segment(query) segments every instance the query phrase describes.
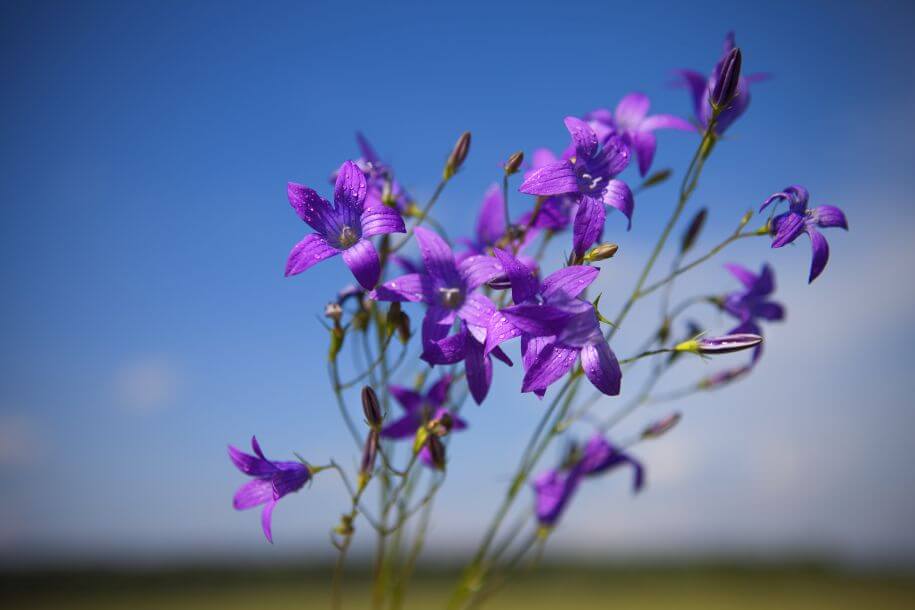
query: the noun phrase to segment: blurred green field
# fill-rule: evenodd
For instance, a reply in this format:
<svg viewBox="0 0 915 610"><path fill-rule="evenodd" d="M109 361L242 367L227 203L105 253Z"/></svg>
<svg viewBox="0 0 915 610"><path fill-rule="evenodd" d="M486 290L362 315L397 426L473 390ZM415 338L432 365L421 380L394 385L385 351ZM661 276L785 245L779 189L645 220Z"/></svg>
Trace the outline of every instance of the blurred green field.
<svg viewBox="0 0 915 610"><path fill-rule="evenodd" d="M484 606L496 610L531 610L569 608L700 609L704 610L733 609L915 609L915 580L912 576L849 572L814 566L794 566L776 567L734 567L710 566L639 568L549 568L517 577ZM121 609L226 610L245 609L308 610L329 607L329 573L325 570L298 571L287 569L271 570L259 569L236 571L189 570L177 572L0 574L0 608L98 610ZM441 608L454 582L454 573L418 574L404 607L414 610ZM346 608L368 608L369 584L365 575L356 573L346 580Z"/></svg>

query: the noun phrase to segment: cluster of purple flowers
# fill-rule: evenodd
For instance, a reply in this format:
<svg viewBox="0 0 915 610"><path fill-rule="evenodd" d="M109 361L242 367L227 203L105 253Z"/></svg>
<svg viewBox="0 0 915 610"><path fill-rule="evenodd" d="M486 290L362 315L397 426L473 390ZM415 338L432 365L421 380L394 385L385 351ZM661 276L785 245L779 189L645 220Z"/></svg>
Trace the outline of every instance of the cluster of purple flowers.
<svg viewBox="0 0 915 610"><path fill-rule="evenodd" d="M563 119L571 142L559 155L545 148L534 150L526 167L519 152L504 164L503 185L494 184L485 191L472 235L451 242L432 222L428 212L444 186L460 168L469 151L470 135L463 135L448 160L440 188L427 206L421 210L361 133L356 135L361 158L345 161L332 176L332 203L307 186L291 182L287 186L289 204L313 231L293 247L286 263L286 276L302 273L339 253L359 285L346 289L326 311L332 321L330 358L333 366L346 336L377 325L381 359L395 332L407 346L412 335L408 307L422 306L418 354L424 369L412 388L381 380L380 390L400 404L400 414L383 413L373 389L362 390L367 433L352 514L336 532L349 537L363 488L376 470L376 456L385 450L399 440L414 440L411 458L438 472L445 468L443 436L467 428L454 387L464 388L478 405L486 400L493 382L494 360L514 366L503 345L518 338L523 375L520 391L543 397L557 381L585 379L601 394L612 397L621 394L624 365L643 358L666 353L668 367L683 351L709 356L751 349L750 362L716 373L695 384L698 391L720 386L746 375L761 360L764 323L785 320L785 307L771 299L775 289L774 269L764 263L758 273L734 262L724 267L741 285L734 292L707 298L736 322L723 337L704 337L697 326L678 342L669 338L671 318L664 319L649 350L620 362L609 343L617 326L604 319L586 293L601 273L596 263L610 259L619 246L603 242L609 207L625 216L627 231L633 226L636 189L621 178L634 158L641 189L664 179L648 176L658 149L657 131L673 130L702 135L697 157L703 157L748 108L751 84L767 78L761 74L742 75L742 55L730 33L710 76L688 70L678 71L678 82L692 94L693 120L668 114L649 114L650 99L642 93L626 94L612 111L604 108ZM559 464L532 479L536 520L545 531L555 526L583 481L623 467L631 468L635 492L645 485L644 466L628 452L631 443L613 444L602 427L585 443L573 443ZM760 230L739 234L753 214L742 220L737 236L771 236L771 248L781 248L806 233L814 249L808 282L822 275L830 252L820 228L849 227L843 211L833 206L808 207L809 193L797 184L764 199L758 211L771 213ZM250 480L237 491L233 505L240 510L263 505L262 527L271 542L271 516L277 501L307 484L317 472L338 466L314 467L303 461L269 461L252 437L253 456L229 446L230 459ZM546 271L539 266L548 240L567 232L565 265ZM658 284L669 282L691 266L677 267L695 242L707 216L703 209L686 231L673 274ZM508 178L524 169L519 191L529 204L523 214L509 218ZM681 420L679 411L646 428L636 442L660 436ZM648 291L643 283L654 262L654 255L617 321ZM400 255L401 246L416 244L420 260ZM670 227L676 222L689 193L682 194ZM334 389L341 404L344 384L334 377ZM376 366L367 359L361 380ZM391 262L404 271L391 274ZM776 215L782 201L789 209ZM354 302L355 313L343 310ZM664 246L665 232L655 253Z"/></svg>

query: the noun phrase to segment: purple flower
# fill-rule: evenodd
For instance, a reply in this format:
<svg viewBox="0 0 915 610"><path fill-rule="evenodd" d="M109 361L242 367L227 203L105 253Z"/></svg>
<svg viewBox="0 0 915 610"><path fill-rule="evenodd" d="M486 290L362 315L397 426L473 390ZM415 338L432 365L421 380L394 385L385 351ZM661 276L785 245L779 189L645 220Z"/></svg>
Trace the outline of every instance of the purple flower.
<svg viewBox="0 0 915 610"><path fill-rule="evenodd" d="M372 289L378 281L380 273L380 263L378 254L369 237L395 232L405 233L405 226L399 212L387 207L365 207L366 181L361 170L351 161L346 161L339 169L335 185L333 206L311 189L296 183L288 183L287 192L290 203L300 218L317 232L306 237L292 248L286 267L286 276L299 274L319 262L342 253L343 259L359 283L366 289Z"/></svg>
<svg viewBox="0 0 915 610"><path fill-rule="evenodd" d="M782 305L767 299L775 290L774 274L769 264L764 264L759 275L740 265L731 263L724 266L743 286L743 289L726 295L723 304L723 309L738 320L739 325L730 330L728 334L747 333L761 335L762 332L758 320L775 321L784 320L785 312ZM762 354L762 343L754 349L752 361L756 362Z"/></svg>
<svg viewBox="0 0 915 610"><path fill-rule="evenodd" d="M419 428L432 420L439 419L446 415L450 416L452 420L452 430L461 430L467 427L466 422L448 409L444 407L452 380L451 375L444 375L423 394L400 386L392 385L388 387L389 391L403 408L404 412L403 416L382 428L381 437L396 439L404 439L413 438ZM424 446L420 454L420 459L428 466L432 467L432 460L428 447Z"/></svg>
<svg viewBox="0 0 915 610"><path fill-rule="evenodd" d="M367 183L367 191L365 203L366 208L385 205L385 192L387 189L387 198L399 212L403 213L407 210L413 200L410 196L394 178L392 168L382 160L362 133L357 132L356 139L362 156L356 162L365 175Z"/></svg>
<svg viewBox="0 0 915 610"><path fill-rule="evenodd" d="M602 436L598 434L591 438L572 465L565 470L552 469L539 476L534 483L536 502L535 510L537 518L541 525L549 527L554 526L565 509L583 478L603 474L619 467L627 465L633 468L633 492L639 492L644 484L644 468L638 461L614 446Z"/></svg>
<svg viewBox="0 0 915 610"><path fill-rule="evenodd" d="M502 265L511 283L514 305L503 309L491 317L485 351L487 353L501 343L515 337L522 336L522 360L526 372L522 384L522 392L534 392L542 396L550 385L567 374L579 358L585 374L594 386L607 395L619 395L622 373L616 357L602 336L595 310L592 304L577 297L596 279L599 269L594 266L570 266L555 272L540 282L524 264L507 252L497 249L495 253Z"/></svg>
<svg viewBox="0 0 915 610"><path fill-rule="evenodd" d="M848 224L845 215L838 207L827 205L807 209L809 194L807 189L798 185L794 185L774 194L764 201L760 208L760 212L772 203L785 200L789 203L789 211L774 217L771 223L771 230L773 237L771 248L779 248L794 241L802 234L806 233L811 241L813 256L808 282L810 283L822 273L826 266L829 256L829 248L827 242L817 228L839 227L848 230Z"/></svg>
<svg viewBox="0 0 915 610"><path fill-rule="evenodd" d="M710 96L716 85L728 56L735 47L734 33L730 32L726 35L722 54L711 75L707 77L701 73L689 70L679 70L678 74L681 79L680 83L690 90L693 101L695 117L702 126L707 126L712 115ZM764 74L752 74L738 79L736 93L725 110L722 111L718 117L715 129L716 134L723 134L732 123L745 112L750 102L749 84L763 80L769 77Z"/></svg>
<svg viewBox="0 0 915 610"><path fill-rule="evenodd" d="M451 364L464 361L468 385L475 401L479 404L483 401L491 384L492 372L491 358L483 350L489 321L496 309L492 301L475 289L503 273L498 260L489 256L479 255L471 256L457 263L453 252L446 242L434 232L418 227L415 233L422 255L424 272L406 274L383 284L371 293L371 298L381 301L399 301L422 302L428 305L422 327L423 360L431 364ZM511 366L511 361L499 350L492 353ZM456 321L460 322L458 332L449 336L449 331Z"/></svg>
<svg viewBox="0 0 915 610"><path fill-rule="evenodd" d="M614 178L628 165L630 158L629 148L619 136L612 136L604 143L600 143L597 135L590 125L575 117L567 117L564 122L572 137L572 148L563 159L545 165L527 175L519 190L523 193L543 196L570 195L578 204L573 229L573 248L580 257L597 240L602 231L606 213L605 204L616 208L625 215L631 229L631 218L634 207L633 195L626 183Z"/></svg>
<svg viewBox="0 0 915 610"><path fill-rule="evenodd" d="M235 510L244 510L263 505L262 518L262 528L268 541L273 543L271 526L273 510L276 504L283 496L301 489L310 479L312 474L309 468L300 462L278 461L270 461L264 455L255 437L252 437L251 445L255 455L245 453L230 445L228 449L230 459L239 470L253 479L239 488L234 497L233 502Z"/></svg>
<svg viewBox="0 0 915 610"><path fill-rule="evenodd" d="M475 234L473 239L458 239L468 249L458 255L456 260L459 263L470 256L486 254L493 247L505 236L506 230L504 200L501 188L496 184L492 184L485 193L475 227ZM519 251L535 239L537 235L538 222L525 234L523 243L519 244ZM529 218L529 214L524 216L518 224L525 225ZM534 269L536 264L531 258L530 262Z"/></svg>
<svg viewBox="0 0 915 610"><path fill-rule="evenodd" d="M621 136L623 140L634 152L637 158L640 175L645 176L649 170L655 154L657 142L653 131L660 129L675 129L687 131L695 131L695 126L682 118L667 114L663 114L648 116L650 101L646 95L636 92L624 96L613 113L606 109L598 109L585 116L599 136L603 134L602 141L614 134Z"/></svg>

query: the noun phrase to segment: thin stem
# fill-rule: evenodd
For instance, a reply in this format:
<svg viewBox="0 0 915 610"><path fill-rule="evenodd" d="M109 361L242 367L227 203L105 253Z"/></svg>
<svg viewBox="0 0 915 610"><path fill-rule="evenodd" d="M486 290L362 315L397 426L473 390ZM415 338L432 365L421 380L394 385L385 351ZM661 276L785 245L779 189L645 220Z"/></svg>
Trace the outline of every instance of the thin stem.
<svg viewBox="0 0 915 610"><path fill-rule="evenodd" d="M425 205L416 216L416 221L408 231L406 235L402 238L389 250L388 254L393 254L397 252L406 245L414 233L416 228L422 225L444 189L448 181L444 177L438 184L433 194Z"/></svg>

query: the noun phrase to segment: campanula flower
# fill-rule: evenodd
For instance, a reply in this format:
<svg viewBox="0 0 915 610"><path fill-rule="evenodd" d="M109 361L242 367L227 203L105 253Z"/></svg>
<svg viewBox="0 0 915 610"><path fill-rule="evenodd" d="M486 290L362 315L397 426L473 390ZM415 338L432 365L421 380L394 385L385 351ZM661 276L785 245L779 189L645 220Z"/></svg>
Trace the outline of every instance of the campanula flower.
<svg viewBox="0 0 915 610"><path fill-rule="evenodd" d="M502 342L518 336L522 337L522 360L526 372L522 384L522 392L534 392L542 396L548 386L566 375L580 358L585 375L598 390L609 395L619 395L622 373L616 357L601 333L594 305L577 297L596 279L599 269L589 266L569 266L555 272L540 282L523 263L509 253L496 248L495 253L510 280L514 305L503 309L491 317L485 350L493 349Z"/></svg>
<svg viewBox="0 0 915 610"><path fill-rule="evenodd" d="M412 198L394 177L392 168L381 159L367 139L362 133L357 132L356 137L361 156L356 162L365 175L367 183L367 191L365 203L366 208L384 205L390 205L403 214L412 204Z"/></svg>
<svg viewBox="0 0 915 610"><path fill-rule="evenodd" d="M741 265L730 263L724 266L742 284L743 289L725 295L722 306L724 310L738 320L738 326L730 330L730 334L742 333L763 334L759 325L759 320L772 321L779 321L785 318L784 306L768 299L775 289L774 273L768 264L764 264L758 275ZM754 349L753 362L759 359L762 349L762 343Z"/></svg>
<svg viewBox="0 0 915 610"><path fill-rule="evenodd" d="M334 204L332 205L313 190L302 185L290 182L287 188L289 201L296 213L316 232L307 236L293 247L286 264L286 276L299 274L321 261L340 254L358 282L366 289L372 289L377 283L380 273L380 262L378 254L369 237L395 232L404 233L406 228L399 212L385 206L365 207L367 187L364 174L353 161L346 161L339 169L334 190Z"/></svg>
<svg viewBox="0 0 915 610"><path fill-rule="evenodd" d="M433 420L439 420L447 415L451 420L451 430L464 430L467 426L466 422L448 409L444 407L453 378L449 375L444 375L423 394L410 389L395 385L388 385L389 392L403 408L404 414L399 418L388 424L382 429L381 436L392 439L410 439L414 438L418 429ZM432 457L429 453L429 447L424 447L420 454L420 459L427 465L432 466Z"/></svg>
<svg viewBox="0 0 915 610"><path fill-rule="evenodd" d="M408 273L383 284L371 293L371 298L381 301L395 301L424 302L427 306L422 328L423 359L430 364L452 364L464 360L468 384L475 401L479 404L483 401L491 384L492 364L488 353L484 354L483 347L489 322L496 309L491 300L475 290L502 273L502 266L492 256L474 255L457 262L452 250L444 240L434 232L417 226L415 234L422 255L424 270L419 273ZM500 350L492 354L511 365L511 361ZM449 332L456 321L459 325L458 333L449 336Z"/></svg>
<svg viewBox="0 0 915 610"><path fill-rule="evenodd" d="M264 455L255 437L252 437L251 443L254 455L247 454L230 445L228 449L230 458L238 470L254 479L238 488L233 500L233 505L236 510L244 510L263 505L261 522L264 533L268 541L272 543L272 513L277 502L287 494L298 491L311 479L312 473L308 466L299 462L285 461L270 461Z"/></svg>
<svg viewBox="0 0 915 610"><path fill-rule="evenodd" d="M829 256L829 248L827 242L817 228L839 227L848 230L848 224L845 215L838 207L826 205L808 209L809 194L806 188L798 185L793 185L767 198L760 207L760 212L772 203L784 200L788 202L790 210L773 218L771 224L772 241L771 248L778 248L793 242L802 234L806 233L811 241L813 256L808 282L813 282L825 269Z"/></svg>
<svg viewBox="0 0 915 610"><path fill-rule="evenodd" d="M571 150L567 152L563 159L545 165L529 173L519 189L522 193L544 196L570 195L578 205L573 228L573 248L579 256L595 243L602 232L606 214L605 205L616 208L625 215L631 229L631 218L634 207L634 197L626 183L615 178L628 164L631 154L629 148L619 136L611 136L605 143L601 143L591 126L577 117L566 117L565 124L572 137Z"/></svg>
<svg viewBox="0 0 915 610"><path fill-rule="evenodd" d="M669 114L648 115L650 100L645 94L636 92L624 96L613 111L603 108L590 112L585 118L604 141L614 134L620 135L635 154L637 159L640 175L645 176L649 170L656 152L657 142L654 131L658 129L674 129L695 132L695 128L689 121Z"/></svg>

